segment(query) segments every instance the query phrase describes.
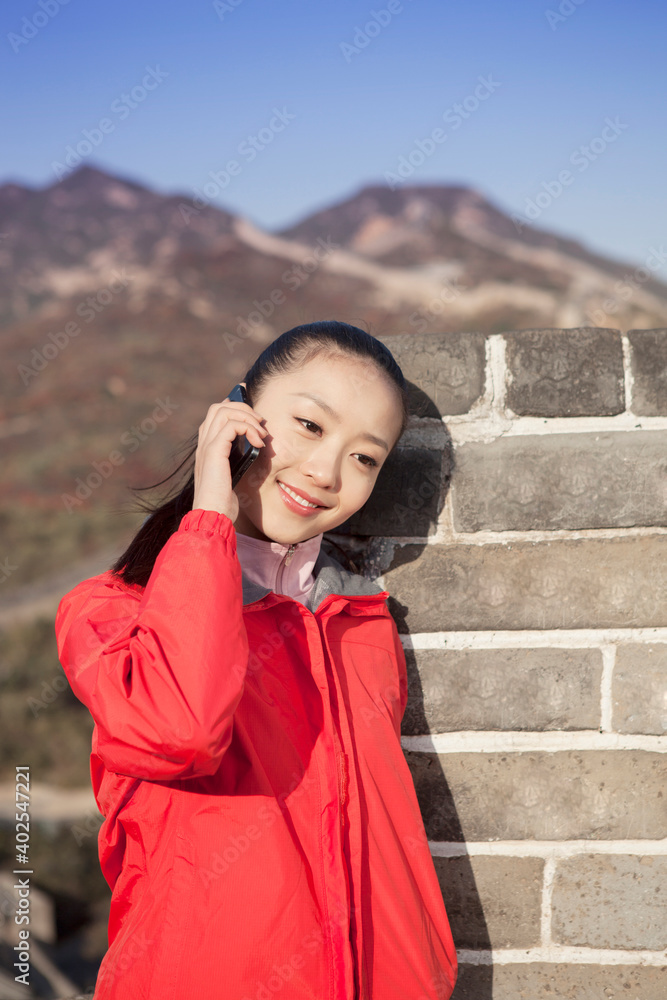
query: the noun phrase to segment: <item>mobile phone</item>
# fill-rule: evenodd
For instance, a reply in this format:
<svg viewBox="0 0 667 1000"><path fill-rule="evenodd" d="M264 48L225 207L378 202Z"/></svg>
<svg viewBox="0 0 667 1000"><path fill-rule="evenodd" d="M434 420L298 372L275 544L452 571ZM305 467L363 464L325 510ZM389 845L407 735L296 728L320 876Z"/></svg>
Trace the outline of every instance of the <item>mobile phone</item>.
<svg viewBox="0 0 667 1000"><path fill-rule="evenodd" d="M237 435L233 442L229 458L232 478L232 487L233 489L258 456L260 449L256 446L250 444L245 435ZM249 403L248 394L243 384L239 383L231 390L227 398L231 401Z"/></svg>

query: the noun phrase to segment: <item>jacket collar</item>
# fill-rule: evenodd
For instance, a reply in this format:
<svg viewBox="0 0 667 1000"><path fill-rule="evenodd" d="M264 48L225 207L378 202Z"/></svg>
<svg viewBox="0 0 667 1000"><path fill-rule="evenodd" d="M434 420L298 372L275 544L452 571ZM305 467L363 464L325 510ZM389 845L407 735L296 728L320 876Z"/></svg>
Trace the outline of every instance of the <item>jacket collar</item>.
<svg viewBox="0 0 667 1000"><path fill-rule="evenodd" d="M322 545L313 568L314 584L304 602L305 606L313 613L325 598L332 594L351 597L386 594L384 590L374 581L345 569L340 562L327 552ZM243 606L259 600L272 592L267 588L248 578L242 568Z"/></svg>

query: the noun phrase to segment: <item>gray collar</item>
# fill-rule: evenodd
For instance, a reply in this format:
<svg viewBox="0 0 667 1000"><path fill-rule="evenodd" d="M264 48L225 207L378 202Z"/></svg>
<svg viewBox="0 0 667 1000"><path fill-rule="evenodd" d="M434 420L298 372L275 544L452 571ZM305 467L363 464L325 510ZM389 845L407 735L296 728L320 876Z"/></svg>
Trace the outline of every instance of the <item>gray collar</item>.
<svg viewBox="0 0 667 1000"><path fill-rule="evenodd" d="M321 547L313 568L314 584L303 603L311 612L315 611L326 597L331 594L339 594L343 596L354 596L378 594L384 589L372 580L344 568L340 562ZM242 568L243 606L260 599L272 591L248 578Z"/></svg>

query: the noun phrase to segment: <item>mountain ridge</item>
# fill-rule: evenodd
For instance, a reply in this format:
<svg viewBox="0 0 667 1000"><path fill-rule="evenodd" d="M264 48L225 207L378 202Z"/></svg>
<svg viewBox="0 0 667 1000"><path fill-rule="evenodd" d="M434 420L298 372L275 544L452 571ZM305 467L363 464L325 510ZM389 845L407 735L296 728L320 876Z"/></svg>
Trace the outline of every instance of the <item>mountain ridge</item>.
<svg viewBox="0 0 667 1000"><path fill-rule="evenodd" d="M5 326L67 311L72 299L104 286L104 276L124 266L136 273L128 301L131 314L161 314L160 304L183 310L197 320L214 322L263 284L275 261L297 261L319 240L327 240L333 251L320 261L314 281L315 300L324 274L334 271L339 281L352 283L345 296L370 309L376 319L398 310L409 333L409 316L421 311L427 322L441 315L448 328L488 329L496 302L497 320L539 326L613 325L615 315L623 325L646 327L667 322L667 285L652 277L631 282L631 266L607 259L578 242L532 226L517 227L509 216L480 192L468 185L407 185L394 191L380 184L363 185L349 196L278 230L264 230L240 214L182 193L159 194L139 182L84 163L57 183L34 189L10 180L0 187L0 296L3 302L0 323ZM240 270L244 274L240 296L235 294ZM449 308L438 310L442 298Z"/></svg>

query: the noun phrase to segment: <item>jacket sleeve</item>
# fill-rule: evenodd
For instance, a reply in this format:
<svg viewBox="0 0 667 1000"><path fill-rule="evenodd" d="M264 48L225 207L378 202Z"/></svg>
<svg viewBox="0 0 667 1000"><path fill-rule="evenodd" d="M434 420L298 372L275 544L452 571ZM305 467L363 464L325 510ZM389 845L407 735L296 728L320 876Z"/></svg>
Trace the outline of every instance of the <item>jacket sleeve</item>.
<svg viewBox="0 0 667 1000"><path fill-rule="evenodd" d="M59 659L75 696L89 708L97 728L95 751L109 771L154 781L214 774L231 740L234 713L243 693L248 661L248 640L243 618L242 578L233 523L225 514L199 508L186 513L158 555L146 588L128 586L108 573L82 582L62 598L57 611L55 625Z"/></svg>

